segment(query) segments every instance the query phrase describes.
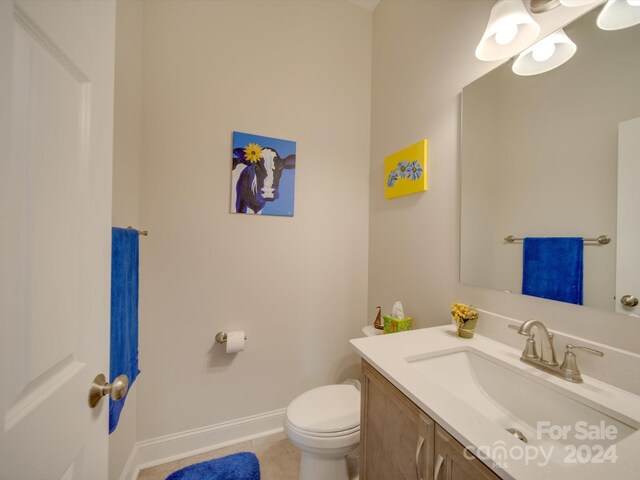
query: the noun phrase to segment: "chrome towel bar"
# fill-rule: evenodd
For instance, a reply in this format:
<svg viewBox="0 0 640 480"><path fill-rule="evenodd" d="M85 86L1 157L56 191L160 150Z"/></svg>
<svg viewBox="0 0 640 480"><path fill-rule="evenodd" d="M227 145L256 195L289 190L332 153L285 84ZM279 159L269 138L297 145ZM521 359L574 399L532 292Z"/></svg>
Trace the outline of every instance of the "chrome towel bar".
<svg viewBox="0 0 640 480"><path fill-rule="evenodd" d="M598 244L605 245L611 243L611 238L607 235L601 235L596 238L584 238L583 241L586 242L597 242ZM504 241L508 243L513 243L517 241L523 241L525 238L515 237L512 235L510 235L506 237L505 236Z"/></svg>
<svg viewBox="0 0 640 480"><path fill-rule="evenodd" d="M137 230L139 235L144 236L148 236L148 231L146 230L139 230L134 228L130 226L128 226L127 229Z"/></svg>

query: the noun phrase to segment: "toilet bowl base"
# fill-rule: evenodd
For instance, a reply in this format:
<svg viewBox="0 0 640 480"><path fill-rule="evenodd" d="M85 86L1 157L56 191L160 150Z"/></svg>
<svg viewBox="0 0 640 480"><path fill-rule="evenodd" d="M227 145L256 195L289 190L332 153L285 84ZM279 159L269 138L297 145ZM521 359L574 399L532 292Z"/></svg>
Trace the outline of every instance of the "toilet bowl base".
<svg viewBox="0 0 640 480"><path fill-rule="evenodd" d="M300 469L300 480L349 480L347 465L347 459L346 455L337 456L329 455L320 455L302 450L301 454Z"/></svg>

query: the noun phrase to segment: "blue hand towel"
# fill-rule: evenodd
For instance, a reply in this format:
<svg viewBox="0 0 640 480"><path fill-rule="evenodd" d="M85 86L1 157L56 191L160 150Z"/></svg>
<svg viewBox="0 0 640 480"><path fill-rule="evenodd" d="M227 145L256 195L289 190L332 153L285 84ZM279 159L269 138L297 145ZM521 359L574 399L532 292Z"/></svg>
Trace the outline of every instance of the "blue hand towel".
<svg viewBox="0 0 640 480"><path fill-rule="evenodd" d="M260 470L258 460L254 453L246 452L243 452L191 465L174 472L168 476L166 480L260 480Z"/></svg>
<svg viewBox="0 0 640 480"><path fill-rule="evenodd" d="M132 229L112 228L111 310L110 382L123 373L128 376L130 388L139 373L138 364L138 305L139 239L137 230ZM109 433L114 432L127 396L119 400L109 402Z"/></svg>
<svg viewBox="0 0 640 480"><path fill-rule="evenodd" d="M525 238L523 248L523 275L522 294L580 305L583 305L583 239L578 237L566 237L562 238Z"/></svg>

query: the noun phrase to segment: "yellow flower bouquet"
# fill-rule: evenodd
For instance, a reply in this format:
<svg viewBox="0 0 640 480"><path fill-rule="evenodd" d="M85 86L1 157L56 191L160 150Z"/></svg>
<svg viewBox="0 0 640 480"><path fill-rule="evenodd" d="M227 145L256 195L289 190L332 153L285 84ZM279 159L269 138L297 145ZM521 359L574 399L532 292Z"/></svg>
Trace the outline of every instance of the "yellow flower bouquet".
<svg viewBox="0 0 640 480"><path fill-rule="evenodd" d="M450 307L453 320L457 327L458 335L463 338L472 338L475 332L478 316L478 312L472 306L468 306L457 302L454 302Z"/></svg>

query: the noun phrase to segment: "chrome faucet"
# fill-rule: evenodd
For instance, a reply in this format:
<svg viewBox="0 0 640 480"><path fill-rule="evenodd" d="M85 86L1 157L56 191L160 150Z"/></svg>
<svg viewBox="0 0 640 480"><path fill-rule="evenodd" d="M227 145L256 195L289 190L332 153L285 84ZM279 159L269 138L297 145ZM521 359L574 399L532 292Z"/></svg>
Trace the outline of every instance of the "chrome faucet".
<svg viewBox="0 0 640 480"><path fill-rule="evenodd" d="M553 334L549 332L545 325L541 321L530 319L523 323L518 330L519 334L527 336L534 336L531 332L533 327L537 327L538 332L541 339L541 350L539 360L542 363L548 366L558 366L553 340Z"/></svg>
<svg viewBox="0 0 640 480"><path fill-rule="evenodd" d="M567 344L564 360L561 366L557 363L555 350L553 342L554 336L546 327L542 322L532 319L525 322L519 327L515 325L509 325L509 328L517 330L517 333L528 337L524 350L521 356L521 361L553 375L575 383L582 383L583 381L577 365L576 357L574 351L578 350L601 357L605 355L603 352L586 347L576 346ZM540 355L537 354L537 345L535 339L535 334L531 331L535 326L541 338L541 348Z"/></svg>

